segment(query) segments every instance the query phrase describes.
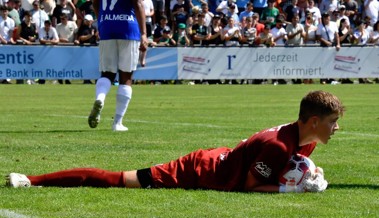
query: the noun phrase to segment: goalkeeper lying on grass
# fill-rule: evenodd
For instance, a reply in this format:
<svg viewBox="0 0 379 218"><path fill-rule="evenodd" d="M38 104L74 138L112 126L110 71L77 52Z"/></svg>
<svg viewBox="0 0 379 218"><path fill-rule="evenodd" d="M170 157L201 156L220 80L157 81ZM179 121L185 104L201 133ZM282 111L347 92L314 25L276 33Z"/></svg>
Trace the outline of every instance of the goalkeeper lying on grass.
<svg viewBox="0 0 379 218"><path fill-rule="evenodd" d="M112 172L95 168L79 168L61 171L35 176L12 173L7 177L7 185L14 187L46 186L69 187L78 187L82 186L101 187L153 188L210 189L224 191L260 192L321 192L326 189L327 183L324 179L322 169L315 176L304 179L302 183L295 188L288 189L284 186L279 185L279 178L292 155L301 154L308 157L313 151L318 142L325 144L339 127L337 121L344 112L344 107L338 98L330 93L322 91L314 91L307 94L301 101L298 121L261 131L242 141L233 149L224 147L202 150L198 150L171 162L139 170Z"/></svg>

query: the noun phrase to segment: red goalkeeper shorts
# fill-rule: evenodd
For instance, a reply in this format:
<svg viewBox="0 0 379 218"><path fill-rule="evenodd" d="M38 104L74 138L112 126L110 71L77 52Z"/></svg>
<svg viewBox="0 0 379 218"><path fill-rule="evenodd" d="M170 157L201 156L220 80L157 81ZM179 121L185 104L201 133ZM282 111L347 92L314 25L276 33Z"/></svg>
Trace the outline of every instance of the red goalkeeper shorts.
<svg viewBox="0 0 379 218"><path fill-rule="evenodd" d="M196 189L200 188L207 189L211 189L229 191L233 190L235 183L231 184L230 181L226 181L228 177L224 174L229 174L234 170L239 170L237 169L228 169L228 165L220 164L226 156L232 149L224 147L219 148L205 150L201 149L193 152L171 162L151 167L152 178L155 188L173 188Z"/></svg>

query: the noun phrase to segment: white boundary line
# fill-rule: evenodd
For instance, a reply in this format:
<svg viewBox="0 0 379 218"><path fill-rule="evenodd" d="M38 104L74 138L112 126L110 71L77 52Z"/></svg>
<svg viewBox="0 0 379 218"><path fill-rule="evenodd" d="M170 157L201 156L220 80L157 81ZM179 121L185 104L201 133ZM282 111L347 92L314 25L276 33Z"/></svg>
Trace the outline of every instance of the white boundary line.
<svg viewBox="0 0 379 218"><path fill-rule="evenodd" d="M140 120L136 120L126 119L127 122L137 123L141 123L158 124L163 124L186 126L196 126L214 128L230 128L226 126L213 125L211 124L195 123L188 123L166 122L154 121ZM63 117L80 118L86 119L88 118L87 116L71 115L64 115L53 114L48 116L59 117ZM114 119L107 118L109 119L105 119L105 120L110 121Z"/></svg>
<svg viewBox="0 0 379 218"><path fill-rule="evenodd" d="M138 123L159 124L171 125L182 126L195 126L213 128L230 128L230 126L224 126L208 124L198 123L187 123L167 122L154 121L140 120L134 120L128 119L126 120L127 122ZM364 137L379 138L379 134L366 133L360 132L337 131L336 134L349 135L359 137ZM64 117L79 118L86 119L89 117L85 116L73 115L68 115L70 116L64 115L53 114L47 116L60 117ZM104 119L108 121L113 120L109 118L107 118L109 119Z"/></svg>
<svg viewBox="0 0 379 218"><path fill-rule="evenodd" d="M31 217L21 214L17 213L13 211L5 209L0 209L0 217L11 218L29 218Z"/></svg>
<svg viewBox="0 0 379 218"><path fill-rule="evenodd" d="M379 134L366 133L358 132L351 132L341 131L337 131L336 134L350 135L362 137L368 137L379 138Z"/></svg>

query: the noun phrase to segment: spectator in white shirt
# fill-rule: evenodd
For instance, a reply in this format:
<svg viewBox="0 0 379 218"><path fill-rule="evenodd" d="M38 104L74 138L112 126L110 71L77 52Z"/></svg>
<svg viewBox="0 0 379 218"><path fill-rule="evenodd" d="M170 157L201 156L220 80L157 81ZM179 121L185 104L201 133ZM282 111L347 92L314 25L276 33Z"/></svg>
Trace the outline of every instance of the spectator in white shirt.
<svg viewBox="0 0 379 218"><path fill-rule="evenodd" d="M8 17L8 15L9 11L7 6L1 5L3 6L0 6L1 13L0 22L0 38L1 44L15 44L15 42L13 38L13 32L15 28L15 24L14 20Z"/></svg>
<svg viewBox="0 0 379 218"><path fill-rule="evenodd" d="M228 23L225 27L222 32L221 39L224 40L225 44L225 46L239 46L239 41L243 40L242 39L242 35L238 26L235 26L234 19L231 17L228 18Z"/></svg>
<svg viewBox="0 0 379 218"><path fill-rule="evenodd" d="M154 6L152 0L143 0L145 16L146 16L146 21L145 19L146 25L146 33L148 38L152 35L153 27L153 19L152 19L154 15Z"/></svg>
<svg viewBox="0 0 379 218"><path fill-rule="evenodd" d="M78 29L76 22L68 20L68 16L66 14L62 14L60 17L60 19L61 23L57 24L56 29L59 38L59 42L64 43L74 43Z"/></svg>
<svg viewBox="0 0 379 218"><path fill-rule="evenodd" d="M370 23L371 27L372 26L378 21L379 11L379 1L377 0L365 0L364 3L364 8L366 15L370 17L371 18Z"/></svg>
<svg viewBox="0 0 379 218"><path fill-rule="evenodd" d="M230 7L233 5L234 5L235 0L225 0L221 2L216 9L216 12L222 12L225 16L230 11ZM236 7L234 12L237 14L238 14L239 10L238 12L238 7Z"/></svg>
<svg viewBox="0 0 379 218"><path fill-rule="evenodd" d="M41 3L37 0L33 2L33 10L31 11L32 13L32 21L36 26L37 29L40 29L44 27L44 22L47 20L49 20L49 18L47 14L44 10L43 11L40 4Z"/></svg>
<svg viewBox="0 0 379 218"><path fill-rule="evenodd" d="M50 44L55 45L59 43L59 39L58 34L55 28L53 27L52 26L50 21L48 20L47 19L44 23L44 27L40 28L39 33L39 40L42 45Z"/></svg>
<svg viewBox="0 0 379 218"><path fill-rule="evenodd" d="M328 13L324 13L323 15L322 13L322 22L318 25L316 33L316 37L319 42L320 40L321 45L326 47L335 46L338 52L340 48L340 44L338 32L338 28L336 23L332 21L330 21L330 16Z"/></svg>
<svg viewBox="0 0 379 218"><path fill-rule="evenodd" d="M317 26L321 21L321 14L319 8L315 6L315 4L314 0L308 0L308 7L307 9L313 17L314 26L315 25ZM306 16L303 17L306 18L307 14Z"/></svg>
<svg viewBox="0 0 379 218"><path fill-rule="evenodd" d="M283 26L284 21L282 19L278 19L277 18L275 27L271 29L271 32L274 38L274 41L276 45L285 45L285 41L287 41L287 33Z"/></svg>
<svg viewBox="0 0 379 218"><path fill-rule="evenodd" d="M304 39L304 43L307 44L315 44L316 42L316 35L317 27L315 24L314 26L313 17L310 15L306 17L306 20L304 26L305 35Z"/></svg>
<svg viewBox="0 0 379 218"><path fill-rule="evenodd" d="M202 3L201 6L202 12L205 16L205 26L207 26L207 28L210 24L214 16L215 15L211 12L209 10L208 4L204 3Z"/></svg>
<svg viewBox="0 0 379 218"><path fill-rule="evenodd" d="M340 26L340 23L341 19L346 19L346 21L348 25L349 26L350 26L350 22L348 16L345 15L346 9L347 8L343 5L340 5L338 9L339 9L338 14L337 21L336 19L337 26Z"/></svg>
<svg viewBox="0 0 379 218"><path fill-rule="evenodd" d="M357 28L353 35L353 44L360 45L366 45L368 42L370 37L368 31L366 29L366 25L365 23L361 21L358 21L356 22Z"/></svg>

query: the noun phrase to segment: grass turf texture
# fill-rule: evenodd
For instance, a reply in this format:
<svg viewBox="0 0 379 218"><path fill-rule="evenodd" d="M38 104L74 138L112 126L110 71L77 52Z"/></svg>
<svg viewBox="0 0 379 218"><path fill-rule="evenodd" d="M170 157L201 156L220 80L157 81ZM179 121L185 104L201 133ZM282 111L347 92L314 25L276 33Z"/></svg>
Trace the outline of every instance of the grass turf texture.
<svg viewBox="0 0 379 218"><path fill-rule="evenodd" d="M312 160L324 169L329 186L325 193L285 194L233 193L204 190L161 189L155 190L113 188L109 189L87 188L41 188L19 189L0 187L0 217L10 212L29 217L379 217L379 170L378 166L379 114L379 85L315 85L255 86L249 85L237 86L188 86L184 85L160 86L134 86L132 100L124 123L130 128L127 133L111 132L111 125L114 112L116 87L112 87L107 99L98 128L90 129L86 121L94 99L94 86L82 85L61 86L55 85L0 85L0 174L5 175L11 172L19 172L27 174L39 174L76 167L97 167L115 171L137 169L168 161L200 148L224 146L234 147L239 141L262 129L297 120L299 101L308 91L322 89L337 94L347 107L346 115L339 121L340 129L326 145L319 145L311 156ZM3 179L0 186L5 184Z"/></svg>

